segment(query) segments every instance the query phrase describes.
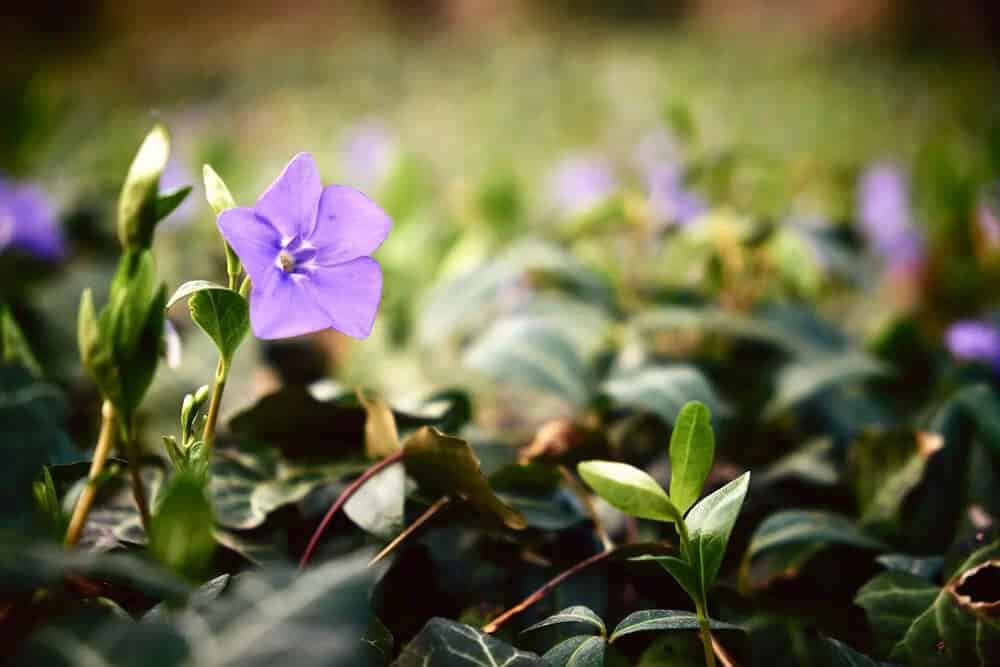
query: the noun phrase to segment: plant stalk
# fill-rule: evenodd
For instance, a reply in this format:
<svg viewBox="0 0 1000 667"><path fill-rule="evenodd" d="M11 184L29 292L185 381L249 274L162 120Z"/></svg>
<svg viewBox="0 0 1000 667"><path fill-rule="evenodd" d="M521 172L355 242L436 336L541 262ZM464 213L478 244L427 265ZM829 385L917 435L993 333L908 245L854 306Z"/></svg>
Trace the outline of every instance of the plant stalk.
<svg viewBox="0 0 1000 667"><path fill-rule="evenodd" d="M300 560L298 568L300 571L304 569L316 548L323 533L329 523L339 510L366 481L387 467L401 460L403 456L403 449L378 462L369 468L347 486L329 509L312 535L304 553Z"/></svg>
<svg viewBox="0 0 1000 667"><path fill-rule="evenodd" d="M214 442L217 423L218 421L221 402L228 376L228 366L220 356L217 366L208 412L203 432L202 439L206 448L206 454L210 458Z"/></svg>
<svg viewBox="0 0 1000 667"><path fill-rule="evenodd" d="M114 442L115 420L114 408L110 401L104 401L101 410L102 418L100 431L88 477L88 481L77 501L65 537L64 544L68 547L76 544L82 535L86 522L96 497L97 489L97 480L102 473Z"/></svg>
<svg viewBox="0 0 1000 667"><path fill-rule="evenodd" d="M698 618L700 630L700 637L703 647L706 667L716 667L715 653L707 609L707 605L702 601L696 599L696 613Z"/></svg>
<svg viewBox="0 0 1000 667"><path fill-rule="evenodd" d="M417 518L413 523L408 526L369 561L368 565L372 566L381 560L394 550L400 544L418 530L421 526L451 502L452 498L446 495L442 497L434 503Z"/></svg>
<svg viewBox="0 0 1000 667"><path fill-rule="evenodd" d="M126 424L123 429L124 443L127 454L133 497L140 514L141 524L148 537L150 522L150 512L147 492L141 474L141 459L137 441L135 437L135 429L134 424Z"/></svg>

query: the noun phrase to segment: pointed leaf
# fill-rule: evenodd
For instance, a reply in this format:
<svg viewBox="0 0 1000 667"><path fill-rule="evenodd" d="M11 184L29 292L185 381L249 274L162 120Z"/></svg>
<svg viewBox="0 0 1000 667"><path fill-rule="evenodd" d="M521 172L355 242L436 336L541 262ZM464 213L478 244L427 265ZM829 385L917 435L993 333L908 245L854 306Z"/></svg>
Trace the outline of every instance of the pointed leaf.
<svg viewBox="0 0 1000 667"><path fill-rule="evenodd" d="M527 525L523 516L500 500L481 472L479 461L466 441L442 434L432 427L422 427L404 441L404 460L407 474L416 481L421 490L433 496L450 495L460 497L475 507L498 518L510 528L521 529Z"/></svg>
<svg viewBox="0 0 1000 667"><path fill-rule="evenodd" d="M221 287L196 289L191 295L188 303L192 319L201 329L211 337L224 361L228 366L240 344L249 331L250 326L248 305L246 299L236 291Z"/></svg>
<svg viewBox="0 0 1000 667"><path fill-rule="evenodd" d="M639 611L631 614L621 621L614 630L609 641L613 642L624 636L638 632L649 631L658 631L699 630L700 626L696 613L685 611L652 609ZM743 631L737 626L710 619L710 626L712 630L721 631Z"/></svg>
<svg viewBox="0 0 1000 667"><path fill-rule="evenodd" d="M155 210L155 220L160 221L167 217L180 206L192 190L192 186L184 186L158 197L156 201Z"/></svg>
<svg viewBox="0 0 1000 667"><path fill-rule="evenodd" d="M168 134L163 126L157 124L145 138L129 169L119 200L118 209L118 230L120 242L124 248L139 247L148 247L152 239L152 228L156 221L155 211L159 179L168 161L170 148Z"/></svg>
<svg viewBox="0 0 1000 667"><path fill-rule="evenodd" d="M696 566L703 596L707 593L714 582L722 563L731 532L739 515L749 485L750 473L747 472L704 498L692 508L686 519L689 531L692 550L697 554ZM694 553L690 557L694 559Z"/></svg>
<svg viewBox="0 0 1000 667"><path fill-rule="evenodd" d="M606 634L606 628L602 619L588 607L579 605L569 607L523 630L524 633L541 628L559 624L572 623L576 623L589 625L595 628L602 636Z"/></svg>
<svg viewBox="0 0 1000 667"><path fill-rule="evenodd" d="M697 402L689 402L682 409L676 420L671 437L669 452L671 464L670 497L682 515L697 501L714 460L715 444L709 409L704 404Z"/></svg>
<svg viewBox="0 0 1000 667"><path fill-rule="evenodd" d="M660 564L692 599L699 599L701 595L701 585L698 573L685 561L673 556L651 556L647 555L631 559L638 561L652 560Z"/></svg>
<svg viewBox="0 0 1000 667"><path fill-rule="evenodd" d="M685 365L646 367L633 372L617 374L605 381L601 388L610 398L615 405L657 414L666 424L674 424L682 408L688 401L701 401L717 413L724 413L726 407L713 388L710 382L699 369Z"/></svg>
<svg viewBox="0 0 1000 667"><path fill-rule="evenodd" d="M209 164L203 165L203 180L205 191L207 201L217 215L230 208L234 208L236 204L234 199L225 183Z"/></svg>
<svg viewBox="0 0 1000 667"><path fill-rule="evenodd" d="M206 493L206 481L205 477L186 472L177 472L168 480L158 498L158 505L151 519L149 535L149 549L158 560L174 572L193 578L202 575L214 552L215 540L213 533L213 513L211 504Z"/></svg>
<svg viewBox="0 0 1000 667"><path fill-rule="evenodd" d="M578 471L586 483L602 498L617 509L636 517L667 522L682 521L680 513L660 485L644 471L624 463L594 460L582 462L578 466Z"/></svg>
<svg viewBox="0 0 1000 667"><path fill-rule="evenodd" d="M576 636L562 641L544 654L543 658L546 664L552 667L603 667L606 644L604 637L588 636Z"/></svg>

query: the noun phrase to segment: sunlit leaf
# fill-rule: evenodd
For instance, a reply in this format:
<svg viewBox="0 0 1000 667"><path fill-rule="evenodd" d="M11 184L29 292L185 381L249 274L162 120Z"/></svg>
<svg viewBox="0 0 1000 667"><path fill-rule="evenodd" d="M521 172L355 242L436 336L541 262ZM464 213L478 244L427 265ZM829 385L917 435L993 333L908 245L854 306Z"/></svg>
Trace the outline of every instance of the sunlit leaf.
<svg viewBox="0 0 1000 667"><path fill-rule="evenodd" d="M667 522L682 521L680 512L659 484L645 472L628 464L608 461L586 461L578 464L578 471L586 483L602 498L610 504L625 513L636 517Z"/></svg>

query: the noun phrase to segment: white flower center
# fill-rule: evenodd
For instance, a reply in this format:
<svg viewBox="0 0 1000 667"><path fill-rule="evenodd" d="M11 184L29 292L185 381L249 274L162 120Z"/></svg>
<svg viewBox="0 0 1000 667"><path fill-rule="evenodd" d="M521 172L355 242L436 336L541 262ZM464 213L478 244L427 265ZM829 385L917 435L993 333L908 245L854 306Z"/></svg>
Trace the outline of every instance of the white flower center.
<svg viewBox="0 0 1000 667"><path fill-rule="evenodd" d="M277 264L284 272L289 273L295 268L296 262L294 256L286 250L281 250L278 255L276 262Z"/></svg>

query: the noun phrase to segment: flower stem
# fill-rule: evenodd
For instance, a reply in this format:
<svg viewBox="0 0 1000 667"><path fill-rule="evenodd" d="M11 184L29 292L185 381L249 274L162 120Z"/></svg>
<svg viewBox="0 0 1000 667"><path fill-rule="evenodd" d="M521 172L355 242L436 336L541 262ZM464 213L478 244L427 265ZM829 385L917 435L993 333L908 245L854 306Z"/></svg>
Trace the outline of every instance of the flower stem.
<svg viewBox="0 0 1000 667"><path fill-rule="evenodd" d="M103 470L114 441L115 417L113 406L109 401L104 401L101 408L102 419L100 431L88 477L88 481L77 501L65 537L64 544L68 547L77 543L82 533L97 494L97 481Z"/></svg>
<svg viewBox="0 0 1000 667"><path fill-rule="evenodd" d="M401 460L403 456L403 449L375 463L345 488L327 512L314 532L298 565L300 571L305 568L319 542L320 538L329 523L339 510L362 485L369 479L385 468Z"/></svg>
<svg viewBox="0 0 1000 667"><path fill-rule="evenodd" d="M206 448L207 456L210 457L214 443L216 427L219 415L220 406L228 375L228 367L220 357L217 367L208 411L202 438Z"/></svg>
<svg viewBox="0 0 1000 667"><path fill-rule="evenodd" d="M140 453L135 435L134 424L127 424L123 430L124 442L127 453L133 496L140 514L141 524L148 537L150 522L150 515L148 498L141 472L141 466Z"/></svg>

